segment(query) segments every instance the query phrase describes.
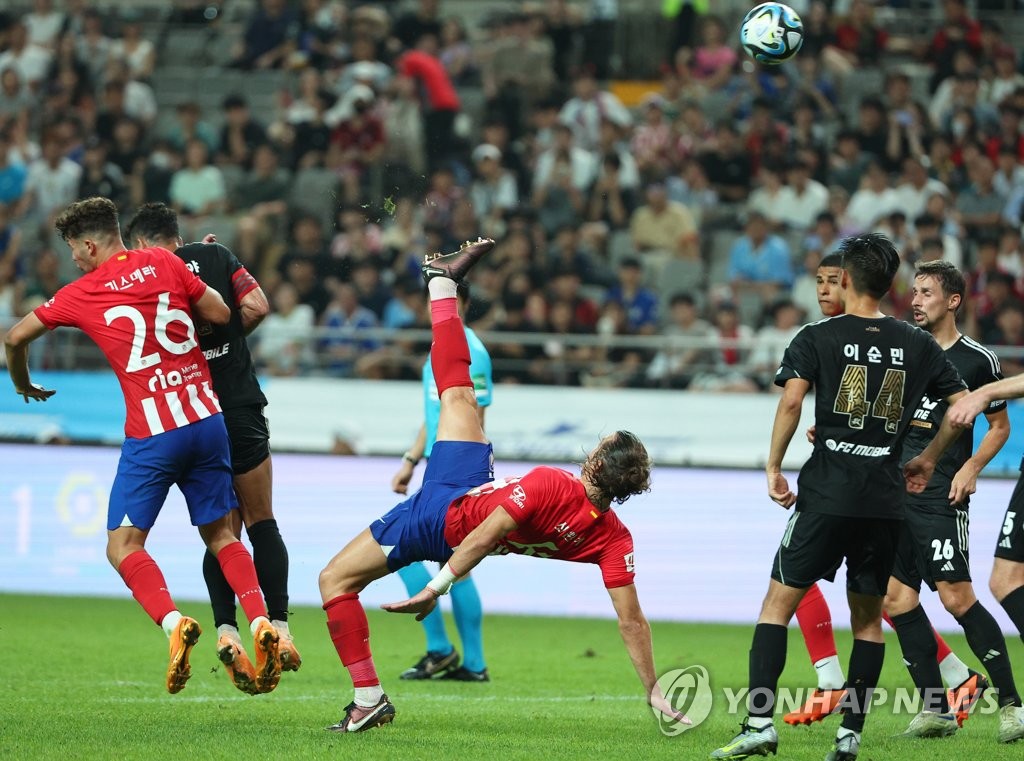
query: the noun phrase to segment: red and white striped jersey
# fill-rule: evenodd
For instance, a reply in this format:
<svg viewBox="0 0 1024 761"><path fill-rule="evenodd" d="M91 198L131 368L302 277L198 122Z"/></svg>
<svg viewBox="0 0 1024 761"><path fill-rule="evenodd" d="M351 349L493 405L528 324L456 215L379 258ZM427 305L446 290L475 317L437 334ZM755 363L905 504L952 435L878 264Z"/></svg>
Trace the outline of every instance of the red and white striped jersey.
<svg viewBox="0 0 1024 761"><path fill-rule="evenodd" d="M220 412L220 405L212 387L211 373L199 345L190 309L208 287L177 257L161 247L121 252L60 290L34 313L50 330L61 326L78 327L100 347L120 381L126 405L125 435L130 438L144 438L193 423Z"/></svg>

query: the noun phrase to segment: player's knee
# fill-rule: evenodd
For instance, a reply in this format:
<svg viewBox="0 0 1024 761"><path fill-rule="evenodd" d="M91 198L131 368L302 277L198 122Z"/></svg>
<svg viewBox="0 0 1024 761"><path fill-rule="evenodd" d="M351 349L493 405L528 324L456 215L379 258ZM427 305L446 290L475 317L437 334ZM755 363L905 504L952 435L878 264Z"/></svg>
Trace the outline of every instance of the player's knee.
<svg viewBox="0 0 1024 761"><path fill-rule="evenodd" d="M967 581L954 584L939 584L938 589L940 600L947 611L952 615L957 618L965 614L974 604L977 600L972 587Z"/></svg>
<svg viewBox="0 0 1024 761"><path fill-rule="evenodd" d="M996 600L1000 602L1019 585L1015 585L1012 579L998 569L994 569L989 580L989 588L991 593Z"/></svg>

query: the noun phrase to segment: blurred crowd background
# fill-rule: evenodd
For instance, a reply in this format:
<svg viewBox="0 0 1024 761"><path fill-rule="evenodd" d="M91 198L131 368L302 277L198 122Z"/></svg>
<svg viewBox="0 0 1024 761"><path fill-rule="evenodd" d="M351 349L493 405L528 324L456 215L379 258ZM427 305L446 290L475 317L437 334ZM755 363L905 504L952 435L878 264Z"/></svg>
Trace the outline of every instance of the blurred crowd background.
<svg viewBox="0 0 1024 761"><path fill-rule="evenodd" d="M970 274L963 331L1000 350L1007 372L1018 372L1024 359L1024 261L1021 244L1024 179L1023 17L1015 0L790 2L805 21L804 49L780 67L755 67L738 47L738 22L753 3L703 0L591 0L576 2L249 0L112 3L36 0L5 5L0 14L0 326L10 324L79 274L51 226L54 215L75 199L101 194L118 202L125 223L141 202L164 201L179 210L185 241L213 232L251 270L271 298L273 312L254 335L255 354L263 373L415 379L429 342L429 321L417 268L423 256L486 235L499 241L495 251L474 273L470 324L486 338L499 382L749 391L768 388L783 349L803 323L821 318L814 287L817 264L846 235L878 229L895 240L905 262L885 309L908 318L915 262L945 257ZM81 338L56 333L34 357L34 367L57 369L101 367L102 359Z"/></svg>

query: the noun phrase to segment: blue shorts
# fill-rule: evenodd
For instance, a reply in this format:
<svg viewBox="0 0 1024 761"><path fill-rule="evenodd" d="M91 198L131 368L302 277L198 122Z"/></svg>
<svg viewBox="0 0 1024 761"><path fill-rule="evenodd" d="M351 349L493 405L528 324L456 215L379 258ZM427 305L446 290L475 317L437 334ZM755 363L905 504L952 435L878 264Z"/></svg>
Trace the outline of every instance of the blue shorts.
<svg viewBox="0 0 1024 761"><path fill-rule="evenodd" d="M473 488L493 481L493 452L490 444L459 441L440 441L435 443L428 461L421 489L370 525L370 532L385 552L389 570L394 571L420 560L446 561L454 551L445 540L445 521L449 505Z"/></svg>
<svg viewBox="0 0 1024 761"><path fill-rule="evenodd" d="M153 526L172 484L177 484L185 498L192 525L201 526L216 521L238 506L232 483L231 452L223 415L216 414L201 421L147 438L127 438L124 443L109 501L107 529L113 530L121 526L133 526L146 531Z"/></svg>

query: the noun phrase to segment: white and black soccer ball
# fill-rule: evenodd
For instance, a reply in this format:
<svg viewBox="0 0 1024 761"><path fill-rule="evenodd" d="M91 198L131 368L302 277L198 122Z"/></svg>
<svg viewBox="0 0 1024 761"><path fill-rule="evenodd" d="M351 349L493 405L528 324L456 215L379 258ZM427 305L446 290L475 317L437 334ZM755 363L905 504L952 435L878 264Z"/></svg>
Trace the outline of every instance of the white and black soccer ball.
<svg viewBox="0 0 1024 761"><path fill-rule="evenodd" d="M799 16L794 10L785 4L774 2L765 2L751 9L743 19L740 30L741 45L753 59L763 64L776 65L788 60L798 52L803 42L803 26Z"/></svg>

